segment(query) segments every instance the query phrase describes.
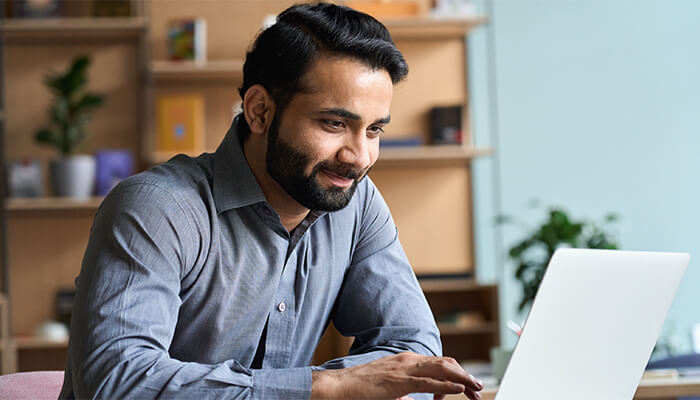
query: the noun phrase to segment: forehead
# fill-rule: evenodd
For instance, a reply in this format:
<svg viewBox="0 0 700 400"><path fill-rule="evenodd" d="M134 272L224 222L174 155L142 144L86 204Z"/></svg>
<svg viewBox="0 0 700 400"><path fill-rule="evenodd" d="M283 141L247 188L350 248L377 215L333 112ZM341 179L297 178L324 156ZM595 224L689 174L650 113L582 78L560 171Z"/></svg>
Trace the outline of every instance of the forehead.
<svg viewBox="0 0 700 400"><path fill-rule="evenodd" d="M323 56L314 62L302 79L303 91L295 96L295 100L301 105L312 108L344 108L369 118L374 118L378 115L384 117L388 115L393 94L393 85L389 73L382 69L375 69L368 65L353 58L338 56Z"/></svg>

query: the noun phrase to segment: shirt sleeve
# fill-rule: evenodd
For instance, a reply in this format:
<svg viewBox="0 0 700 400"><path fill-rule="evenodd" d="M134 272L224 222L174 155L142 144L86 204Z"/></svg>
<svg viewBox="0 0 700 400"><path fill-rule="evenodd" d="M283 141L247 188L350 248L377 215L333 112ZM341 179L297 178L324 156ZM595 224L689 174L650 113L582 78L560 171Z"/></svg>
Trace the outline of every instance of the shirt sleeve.
<svg viewBox="0 0 700 400"><path fill-rule="evenodd" d="M355 337L349 356L330 361L314 369L328 369L343 368L365 363L390 355L405 351L434 356L443 355L438 328L428 304L398 239L398 231L385 202L373 184L369 181L364 203L359 238L336 305L333 322L342 335Z"/></svg>
<svg viewBox="0 0 700 400"><path fill-rule="evenodd" d="M264 399L309 398L311 390L311 367L270 370L251 370L235 360L227 360L218 364L205 364L181 361L170 357L168 352L176 326L180 304L180 282L187 265L198 261L201 238L187 205L165 189L149 183L127 183L119 186L104 201L95 217L77 286L77 290L72 318L67 370L61 398L208 398Z"/></svg>

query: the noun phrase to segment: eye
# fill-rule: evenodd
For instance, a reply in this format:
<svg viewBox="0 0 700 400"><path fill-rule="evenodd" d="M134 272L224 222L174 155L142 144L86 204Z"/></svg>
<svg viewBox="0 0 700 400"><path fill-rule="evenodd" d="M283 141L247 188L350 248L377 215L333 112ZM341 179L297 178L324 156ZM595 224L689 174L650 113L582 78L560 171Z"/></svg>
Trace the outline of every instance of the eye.
<svg viewBox="0 0 700 400"><path fill-rule="evenodd" d="M345 123L343 121L337 120L322 120L322 123L328 127L334 130L339 130L345 127Z"/></svg>
<svg viewBox="0 0 700 400"><path fill-rule="evenodd" d="M368 128L368 135L371 137L377 137L381 135L384 131L384 128L381 126L372 126Z"/></svg>

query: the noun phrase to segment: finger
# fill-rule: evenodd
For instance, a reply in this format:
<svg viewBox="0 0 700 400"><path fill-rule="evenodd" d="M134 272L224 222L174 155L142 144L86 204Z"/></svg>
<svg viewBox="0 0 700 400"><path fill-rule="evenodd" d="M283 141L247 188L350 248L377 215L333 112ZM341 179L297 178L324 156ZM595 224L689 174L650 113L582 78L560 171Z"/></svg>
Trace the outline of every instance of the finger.
<svg viewBox="0 0 700 400"><path fill-rule="evenodd" d="M484 386L482 381L472 375L467 373L469 376L470 381L471 379L472 384L468 384L467 387L477 391L483 390ZM454 358L448 357L447 356L448 362L463 371L465 370L461 367L461 366Z"/></svg>
<svg viewBox="0 0 700 400"><path fill-rule="evenodd" d="M480 400L481 398L481 394L477 391L466 390L464 393L470 400Z"/></svg>
<svg viewBox="0 0 700 400"><path fill-rule="evenodd" d="M441 394L434 394L434 400L445 400L446 396L447 395Z"/></svg>
<svg viewBox="0 0 700 400"><path fill-rule="evenodd" d="M463 384L426 377L419 377L413 376L408 379L408 383L410 388L408 392L413 393L417 392L422 393L447 394L454 394L463 393L466 389Z"/></svg>
<svg viewBox="0 0 700 400"><path fill-rule="evenodd" d="M428 377L440 380L446 380L455 383L463 384L467 388L473 391L478 391L483 389L483 384L477 379L465 371L454 359L447 357L431 357L423 362L419 363L415 375L420 376Z"/></svg>

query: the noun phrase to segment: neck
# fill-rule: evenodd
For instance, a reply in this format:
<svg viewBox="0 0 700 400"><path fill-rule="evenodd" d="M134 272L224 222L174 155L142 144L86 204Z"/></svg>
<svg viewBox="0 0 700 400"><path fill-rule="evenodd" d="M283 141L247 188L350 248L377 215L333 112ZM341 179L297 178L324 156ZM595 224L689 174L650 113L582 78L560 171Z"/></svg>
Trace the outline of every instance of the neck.
<svg viewBox="0 0 700 400"><path fill-rule="evenodd" d="M269 204L278 214L285 229L290 232L298 226L308 214L310 210L301 205L295 200L267 173L266 162L266 154L267 148L265 135L255 135L251 134L243 143L243 151L249 165Z"/></svg>

